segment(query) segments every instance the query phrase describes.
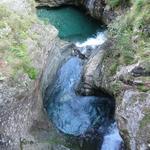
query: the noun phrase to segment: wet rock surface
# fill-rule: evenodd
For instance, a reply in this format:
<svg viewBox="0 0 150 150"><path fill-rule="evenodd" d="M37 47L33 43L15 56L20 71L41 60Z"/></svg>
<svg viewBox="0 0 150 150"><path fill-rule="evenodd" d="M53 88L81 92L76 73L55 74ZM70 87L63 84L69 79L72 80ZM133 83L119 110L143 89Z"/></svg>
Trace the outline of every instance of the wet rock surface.
<svg viewBox="0 0 150 150"><path fill-rule="evenodd" d="M105 97L84 96L76 95L75 93L75 89L76 85L80 80L80 78L82 66L80 59L78 58L72 57L74 58L69 59L62 67L58 73L59 76L54 85L54 87L49 87L46 92L45 99L49 99L49 103L47 107L47 110L50 117L58 129L59 129L65 133L75 135L75 136L84 135L88 129L93 128L98 125L99 127L104 128L109 120L109 118L113 120L113 116L115 108L114 100L109 100L109 98ZM102 125L105 124L104 126Z"/></svg>
<svg viewBox="0 0 150 150"><path fill-rule="evenodd" d="M75 136L79 138L88 138L87 143L83 142L84 146L80 148L84 150L88 143L91 147L95 141L95 150L96 148L97 150L100 145L100 141L103 137L106 131L108 126L113 122L114 113L115 109L115 101L110 97L100 96L102 97L90 96L81 96L76 94L76 89L78 82L79 84L82 69L82 65L83 63L79 58L73 57L72 57L64 63L58 72L55 80L56 80L53 84L53 86L50 85L46 90L45 101L49 103L47 104L46 108L48 113L49 118L60 131L66 134ZM91 145L89 143L90 139L92 141Z"/></svg>
<svg viewBox="0 0 150 150"><path fill-rule="evenodd" d="M64 61L59 70L58 70L53 83L49 85L45 92L44 102L46 102L45 106L48 113L49 118L53 123L59 131L69 136L73 136L77 138L77 140L82 140L82 144L80 145L79 149L86 150L91 150L91 147L96 150L99 149L108 149L117 150L121 149L122 145L122 139L119 134L117 126L114 122L115 106L115 100L110 95L106 95L100 91L96 91L92 84L91 85L90 93L83 94L87 96L79 95L82 94L81 89L82 89L79 85L80 81L82 86L81 75L84 75L84 70L81 70L85 67L84 65L88 63L87 59L80 58L80 55L86 54L86 49L88 54L89 47L93 51L96 47L98 48L105 40L101 32L94 38L89 39L82 43L76 43L76 49L79 49L80 52L69 58ZM74 52L75 47L72 44L71 46ZM91 41L95 41L93 45L90 45ZM93 52L93 57L97 52L97 50ZM84 89L88 89L85 86ZM110 142L112 144L107 144Z"/></svg>
<svg viewBox="0 0 150 150"><path fill-rule="evenodd" d="M119 127L125 142L125 149L139 150L142 149L142 150L149 149L149 141L150 137L149 132L145 132L150 130L149 125L149 98L150 95L149 90L149 71L148 66L149 62L138 62L138 63L126 66L120 66L118 71L113 77L109 73L110 65L107 61L108 58L105 56L110 53L109 48L113 44L107 43L103 48L103 54L100 47L96 54L91 55L85 66L84 73L82 77L83 81L84 88L83 92L84 94L91 93L91 88L99 89L99 87L102 91L111 93L116 95L116 116ZM91 72L91 74L87 74Z"/></svg>

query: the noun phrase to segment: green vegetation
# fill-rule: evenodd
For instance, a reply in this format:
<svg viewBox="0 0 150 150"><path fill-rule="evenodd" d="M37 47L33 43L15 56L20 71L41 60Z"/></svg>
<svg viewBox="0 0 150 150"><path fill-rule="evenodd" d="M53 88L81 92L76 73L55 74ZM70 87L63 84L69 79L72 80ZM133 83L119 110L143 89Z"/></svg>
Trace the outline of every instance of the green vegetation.
<svg viewBox="0 0 150 150"><path fill-rule="evenodd" d="M130 10L125 14L119 17L111 24L110 24L108 28L110 36L114 41L114 44L112 48L113 53L109 54L110 55L106 57L110 59L111 59L109 63L113 65L109 67L110 69L110 74L115 74L116 71L118 66L123 65L127 65L132 64L140 60L145 61L150 61L150 50L149 52L150 44L150 35L148 25L149 25L150 15L150 4L149 0L137 0L132 2L132 6Z"/></svg>
<svg viewBox="0 0 150 150"><path fill-rule="evenodd" d="M9 10L5 7L4 6L0 6L0 58L3 62L7 62L9 67L10 65L11 67L9 68L13 68L9 74L17 73L18 71L22 70L23 72L28 74L28 75L31 79L35 79L37 74L37 73L36 69L32 66L32 63L28 53L28 45L25 44L25 41L29 36L28 30L35 21L35 18L33 18L30 16L24 16L18 15L14 12ZM7 70L10 71L10 69Z"/></svg>
<svg viewBox="0 0 150 150"><path fill-rule="evenodd" d="M114 75L116 73L117 67L117 62L113 64L112 63L110 70L109 69L110 75Z"/></svg>
<svg viewBox="0 0 150 150"><path fill-rule="evenodd" d="M108 51L104 57L104 62L103 62L105 67L104 69L105 75L111 83L110 82L111 88L111 90L115 96L119 96L121 92L125 90L127 88L131 88L129 87L133 85L128 84L128 80L130 82L134 81L135 78L132 75L130 76L125 75L126 78L123 80L127 81L125 84L119 79L115 78L116 72L120 70L120 68L133 64L140 62L140 65L145 69L144 72L147 72L147 75L150 71L150 66L149 68L150 58L150 33L149 29L150 17L150 1L148 0L136 0L134 1L129 1L130 4L132 4L130 8L127 8L127 10L122 16L118 16L108 27L108 29L110 45L107 49L107 52ZM149 90L149 82L146 76L143 76L138 79L136 76L137 81L140 81L140 83L134 85L136 89L137 89L141 92L148 92ZM124 85L127 84L129 85Z"/></svg>
<svg viewBox="0 0 150 150"><path fill-rule="evenodd" d="M146 84L140 84L142 85L138 85L137 88L138 90L142 92L146 92L150 90L149 86L144 85Z"/></svg>
<svg viewBox="0 0 150 150"><path fill-rule="evenodd" d="M107 0L107 4L111 6L111 7L115 7L119 5L120 4L120 0Z"/></svg>
<svg viewBox="0 0 150 150"><path fill-rule="evenodd" d="M146 114L145 114L144 118L141 120L140 124L140 128L143 128L150 124L150 112Z"/></svg>
<svg viewBox="0 0 150 150"><path fill-rule="evenodd" d="M122 82L121 82L117 81L119 82L113 83L111 89L112 89L111 92L112 90L115 97L116 95L116 98L123 89Z"/></svg>

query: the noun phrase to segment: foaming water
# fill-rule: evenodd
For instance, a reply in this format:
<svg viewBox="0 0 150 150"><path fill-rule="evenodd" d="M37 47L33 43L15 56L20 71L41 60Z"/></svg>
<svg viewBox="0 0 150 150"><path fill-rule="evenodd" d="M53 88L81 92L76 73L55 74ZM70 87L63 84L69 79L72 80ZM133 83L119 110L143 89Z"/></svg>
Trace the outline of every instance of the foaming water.
<svg viewBox="0 0 150 150"><path fill-rule="evenodd" d="M76 45L78 47L83 48L88 46L93 48L93 49L97 46L102 45L106 40L106 33L104 32L101 32L97 33L95 37L89 38L84 42L83 43L77 42Z"/></svg>
<svg viewBox="0 0 150 150"><path fill-rule="evenodd" d="M120 150L122 149L122 145L123 141L119 133L119 131L117 127L116 123L113 124L109 127L107 132L105 136L104 135L104 140L102 145L101 150Z"/></svg>
<svg viewBox="0 0 150 150"><path fill-rule="evenodd" d="M114 108L111 102L112 100L104 96L103 97L89 96L83 96L77 95L75 91L76 87L80 80L82 68L82 60L76 57L72 57L64 64L58 72L58 79L57 79L52 91L50 95L53 99L50 102L47 109L48 109L48 113L50 117L58 129L67 134L69 134L77 136L84 135L89 128L94 128L95 124L100 124L101 128L104 128L103 125L106 122L110 119L111 119Z"/></svg>
<svg viewBox="0 0 150 150"><path fill-rule="evenodd" d="M89 10L92 10L94 7L94 0L88 0L88 2L86 6Z"/></svg>
<svg viewBox="0 0 150 150"><path fill-rule="evenodd" d="M66 61L58 71L56 80L53 86L48 87L46 97L48 97L49 102L47 106L47 110L49 117L58 129L64 133L70 135L86 137L86 134L92 131L90 134L92 140L95 135L98 135L98 140L103 139L102 145L97 144L93 150L120 150L122 140L119 133L116 123L114 123L114 119L115 105L114 99L107 96L83 96L76 94L76 90L81 78L83 67L83 63L84 61L77 57L72 57ZM77 48L80 48L81 54L87 51L88 47L91 47L93 49L102 44L106 41L106 34L103 32L97 34L95 37L89 38L83 43L76 43ZM90 150L92 149L83 148L82 146L81 150Z"/></svg>

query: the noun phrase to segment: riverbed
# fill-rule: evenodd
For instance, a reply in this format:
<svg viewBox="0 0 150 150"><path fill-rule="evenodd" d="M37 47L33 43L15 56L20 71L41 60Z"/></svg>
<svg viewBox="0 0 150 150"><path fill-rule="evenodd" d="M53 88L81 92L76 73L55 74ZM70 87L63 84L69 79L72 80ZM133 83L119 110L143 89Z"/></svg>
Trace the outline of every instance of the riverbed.
<svg viewBox="0 0 150 150"><path fill-rule="evenodd" d="M84 12L72 7L63 7L55 9L43 8L38 8L38 16L47 23L53 24L59 31L59 37L64 40L66 40L74 44L75 48L77 51L76 55L70 55L58 69L53 85L49 85L45 92L45 98L47 102L46 108L50 121L52 121L55 127L66 136L75 137L79 139L84 139L81 147L80 145L80 150L121 150L122 141L115 120L115 99L111 96L100 92L96 95L90 95L84 96L79 93L80 90L78 85L80 84L85 63L88 58L94 49L101 46L107 39L106 32L104 29L103 25L89 17ZM79 56L83 56L82 58Z"/></svg>

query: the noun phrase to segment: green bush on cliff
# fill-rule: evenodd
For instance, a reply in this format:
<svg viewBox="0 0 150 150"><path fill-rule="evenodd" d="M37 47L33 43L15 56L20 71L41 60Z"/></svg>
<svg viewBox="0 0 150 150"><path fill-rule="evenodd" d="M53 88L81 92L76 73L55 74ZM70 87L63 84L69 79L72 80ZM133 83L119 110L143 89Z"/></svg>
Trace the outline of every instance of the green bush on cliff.
<svg viewBox="0 0 150 150"><path fill-rule="evenodd" d="M110 68L111 71L112 69L112 73L115 74L115 70L113 70L118 68L116 66L133 64L134 63L140 60L143 60L150 61L149 50L150 45L149 40L150 33L149 32L149 26L148 28L150 17L150 1L148 0L135 0L137 1L132 1L132 6L129 11L125 14L117 18L113 23L109 25L109 31L110 37L114 40L114 44L112 48L113 52L111 58L111 64L114 64Z"/></svg>
<svg viewBox="0 0 150 150"><path fill-rule="evenodd" d="M11 75L15 70L15 72L21 70L25 73L29 74L28 75L31 79L35 79L37 74L37 72L33 66L28 53L28 49L26 43L25 45L25 40L29 37L28 33L28 29L30 28L32 24L35 20L29 16L24 16L18 15L14 12L9 10L5 7L4 6L0 6L0 56L2 57L2 61L7 62L9 66L11 69L13 68L10 73Z"/></svg>

